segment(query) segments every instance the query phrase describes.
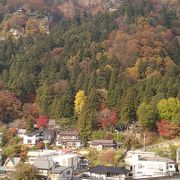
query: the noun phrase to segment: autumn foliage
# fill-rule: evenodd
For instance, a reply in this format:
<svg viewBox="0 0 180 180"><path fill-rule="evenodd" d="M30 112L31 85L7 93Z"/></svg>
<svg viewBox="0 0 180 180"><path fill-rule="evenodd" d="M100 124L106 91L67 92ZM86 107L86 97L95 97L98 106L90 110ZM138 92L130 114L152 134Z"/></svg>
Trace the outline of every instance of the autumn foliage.
<svg viewBox="0 0 180 180"><path fill-rule="evenodd" d="M15 128L10 128L8 129L6 134L8 139L10 139L16 135L17 131L17 129Z"/></svg>
<svg viewBox="0 0 180 180"><path fill-rule="evenodd" d="M114 160L115 156L115 152L113 151L108 151L106 152L101 154L100 158L101 162L105 163L104 164L108 163L112 163Z"/></svg>
<svg viewBox="0 0 180 180"><path fill-rule="evenodd" d="M30 119L34 122L36 122L38 117L39 117L40 107L35 103L33 104L27 103L25 104L24 104L22 108L23 114L25 118Z"/></svg>
<svg viewBox="0 0 180 180"><path fill-rule="evenodd" d="M20 115L21 103L19 99L17 98L15 94L8 91L0 91L0 118L3 122L7 123L12 121L14 119L18 118Z"/></svg>
<svg viewBox="0 0 180 180"><path fill-rule="evenodd" d="M47 117L45 116L40 116L37 122L37 128L46 127L49 121Z"/></svg>
<svg viewBox="0 0 180 180"><path fill-rule="evenodd" d="M98 122L99 126L100 127L104 129L106 129L113 126L117 124L118 120L118 118L117 113L113 110L111 110L106 108L102 110L101 109Z"/></svg>
<svg viewBox="0 0 180 180"><path fill-rule="evenodd" d="M37 144L37 148L40 149L44 149L45 147L45 145L43 141L41 141Z"/></svg>
<svg viewBox="0 0 180 180"><path fill-rule="evenodd" d="M140 78L148 77L148 78L154 75L160 74L163 66L163 71L166 71L175 64L168 55L167 50L166 52L167 46L167 42L173 39L173 33L169 30L160 31L159 27L153 27L148 24L146 18L142 17L138 19L136 32L132 35L122 31L123 30L114 31L111 33L105 43L108 49L108 55L111 56L115 54L118 59L119 63L123 64L123 65L127 66L132 63L134 66L127 68L127 75L131 78L136 80Z"/></svg>
<svg viewBox="0 0 180 180"><path fill-rule="evenodd" d="M176 137L176 136L180 135L180 126L173 124L170 122L166 120L162 120L157 124L158 128L158 131L160 136L171 139Z"/></svg>

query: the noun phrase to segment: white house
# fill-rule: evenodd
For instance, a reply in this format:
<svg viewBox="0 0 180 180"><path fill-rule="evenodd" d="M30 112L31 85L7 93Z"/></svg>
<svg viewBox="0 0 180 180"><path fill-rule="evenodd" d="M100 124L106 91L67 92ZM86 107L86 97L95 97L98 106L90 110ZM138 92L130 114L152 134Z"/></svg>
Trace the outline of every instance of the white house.
<svg viewBox="0 0 180 180"><path fill-rule="evenodd" d="M161 157L156 155L153 153L147 153L147 156L144 155L146 154L140 154L136 153L132 155L131 163L133 175L135 179L141 178L145 178L163 176L169 176L176 172L176 165L174 161L168 158Z"/></svg>
<svg viewBox="0 0 180 180"><path fill-rule="evenodd" d="M52 159L54 163L56 163L61 166L69 166L73 168L74 169L84 168L88 166L89 165L89 161L85 158L85 156L75 153L71 152L65 152L62 150L41 150L37 151L29 151L27 155L28 158L27 159L26 163L33 164L37 159L42 158L48 159L50 158Z"/></svg>
<svg viewBox="0 0 180 180"><path fill-rule="evenodd" d="M23 138L23 144L26 144L31 146L36 145L39 141L43 141L45 143L50 143L51 141L51 135L49 131L45 129L46 130L37 130L30 133L24 135Z"/></svg>
<svg viewBox="0 0 180 180"><path fill-rule="evenodd" d="M32 164L37 158L42 157L48 157L46 158L55 156L57 155L65 153L64 152L60 150L38 150L36 151L29 151L27 155L28 159L27 157L27 163L28 163Z"/></svg>
<svg viewBox="0 0 180 180"><path fill-rule="evenodd" d="M23 144L31 145L35 145L39 142L37 141L43 140L44 136L41 130L36 130L38 131L34 131L25 135L24 134L23 140Z"/></svg>
<svg viewBox="0 0 180 180"><path fill-rule="evenodd" d="M74 169L78 169L88 167L89 163L89 162L85 157L85 156L75 153L71 152L69 153L61 154L53 156L53 161L58 163L58 165L63 166L69 166L73 168Z"/></svg>
<svg viewBox="0 0 180 180"><path fill-rule="evenodd" d="M142 157L151 157L156 155L155 152L151 152L136 150L138 151L129 151L127 152L125 157L124 160L127 165L132 166L133 166L133 164L132 161L133 163L132 159L134 155L140 155Z"/></svg>

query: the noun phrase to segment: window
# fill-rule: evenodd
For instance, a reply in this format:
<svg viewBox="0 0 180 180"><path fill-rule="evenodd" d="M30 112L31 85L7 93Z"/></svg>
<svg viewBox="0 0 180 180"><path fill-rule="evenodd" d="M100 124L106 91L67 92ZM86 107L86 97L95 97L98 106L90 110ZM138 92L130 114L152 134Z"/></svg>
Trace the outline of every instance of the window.
<svg viewBox="0 0 180 180"><path fill-rule="evenodd" d="M32 144L32 140L28 140L28 144Z"/></svg>
<svg viewBox="0 0 180 180"><path fill-rule="evenodd" d="M68 171L67 170L66 175L70 175L70 171Z"/></svg>

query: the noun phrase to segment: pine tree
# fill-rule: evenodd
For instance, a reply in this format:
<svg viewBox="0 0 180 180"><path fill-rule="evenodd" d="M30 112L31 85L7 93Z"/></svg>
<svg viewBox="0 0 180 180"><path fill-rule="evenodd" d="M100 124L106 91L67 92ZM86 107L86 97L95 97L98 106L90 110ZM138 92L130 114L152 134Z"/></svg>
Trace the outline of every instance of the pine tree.
<svg viewBox="0 0 180 180"><path fill-rule="evenodd" d="M99 107L99 95L96 89L97 88L92 88L90 94L87 99L86 104L85 103L86 108L90 109L94 109L94 110L98 111Z"/></svg>
<svg viewBox="0 0 180 180"><path fill-rule="evenodd" d="M167 27L167 28L171 28L171 24L170 19L168 13L167 7L164 5L163 4L162 11L162 17L163 25Z"/></svg>
<svg viewBox="0 0 180 180"><path fill-rule="evenodd" d="M78 120L78 125L80 132L82 138L87 141L88 140L90 139L93 129L94 131L97 127L97 111L99 107L99 98L97 90L94 88L92 88L90 94L87 98L85 102L85 104L82 110Z"/></svg>
<svg viewBox="0 0 180 180"><path fill-rule="evenodd" d="M95 71L92 71L92 72L89 79L88 86L88 92L90 92L93 87L96 88L96 75Z"/></svg>
<svg viewBox="0 0 180 180"><path fill-rule="evenodd" d="M93 122L96 117L96 115L94 111L90 109L86 109L86 107L80 115L78 122L78 126L80 133L81 136L84 141L86 141L90 140L93 129Z"/></svg>
<svg viewBox="0 0 180 180"><path fill-rule="evenodd" d="M89 76L86 74L84 78L83 84L82 88L85 93L87 93L88 89L88 86Z"/></svg>
<svg viewBox="0 0 180 180"><path fill-rule="evenodd" d="M84 73L80 72L80 73L77 78L77 80L75 86L75 90L77 91L83 88L84 77Z"/></svg>
<svg viewBox="0 0 180 180"><path fill-rule="evenodd" d="M108 89L107 98L107 104L109 107L110 108L115 107L116 103L117 95L118 97L118 92L116 92L117 88L115 91L115 87L117 82L117 72L118 71L114 70L111 75L110 81Z"/></svg>
<svg viewBox="0 0 180 180"><path fill-rule="evenodd" d="M137 113L138 117L138 121L139 121L142 128L147 128L151 130L153 130L155 127L156 123L158 119L158 115L157 111L156 106L152 105L153 104L148 104L144 102L143 103L142 102L138 108Z"/></svg>

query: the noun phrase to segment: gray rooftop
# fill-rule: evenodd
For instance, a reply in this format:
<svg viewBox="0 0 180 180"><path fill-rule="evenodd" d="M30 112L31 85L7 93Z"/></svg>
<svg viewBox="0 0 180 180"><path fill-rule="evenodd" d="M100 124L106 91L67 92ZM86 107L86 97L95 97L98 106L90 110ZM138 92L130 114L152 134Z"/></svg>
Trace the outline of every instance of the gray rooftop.
<svg viewBox="0 0 180 180"><path fill-rule="evenodd" d="M39 135L43 133L43 131L41 130L37 130L33 131L29 133L25 134L30 136Z"/></svg>
<svg viewBox="0 0 180 180"><path fill-rule="evenodd" d="M141 157L140 160L149 161L157 161L162 162L173 163L175 162L171 159L163 157L157 156L152 156L150 157Z"/></svg>
<svg viewBox="0 0 180 180"><path fill-rule="evenodd" d="M48 170L52 169L52 168L55 164L52 160L48 159L47 160L43 159L38 159L34 161L33 166L34 166L38 169L44 170Z"/></svg>
<svg viewBox="0 0 180 180"><path fill-rule="evenodd" d="M61 136L78 136L79 134L77 130L63 130L65 131L60 131L58 134Z"/></svg>
<svg viewBox="0 0 180 180"><path fill-rule="evenodd" d="M10 157L12 158L8 158L5 163L6 165L10 160L12 162L14 166L17 166L19 163L21 159L22 158L16 157Z"/></svg>
<svg viewBox="0 0 180 180"><path fill-rule="evenodd" d="M51 170L51 172L58 173L60 173L67 169L71 168L72 167L64 166L59 166L55 167L55 168Z"/></svg>
<svg viewBox="0 0 180 180"><path fill-rule="evenodd" d="M92 145L98 146L97 145L111 146L115 145L116 143L115 144L113 140L94 140L89 143Z"/></svg>

